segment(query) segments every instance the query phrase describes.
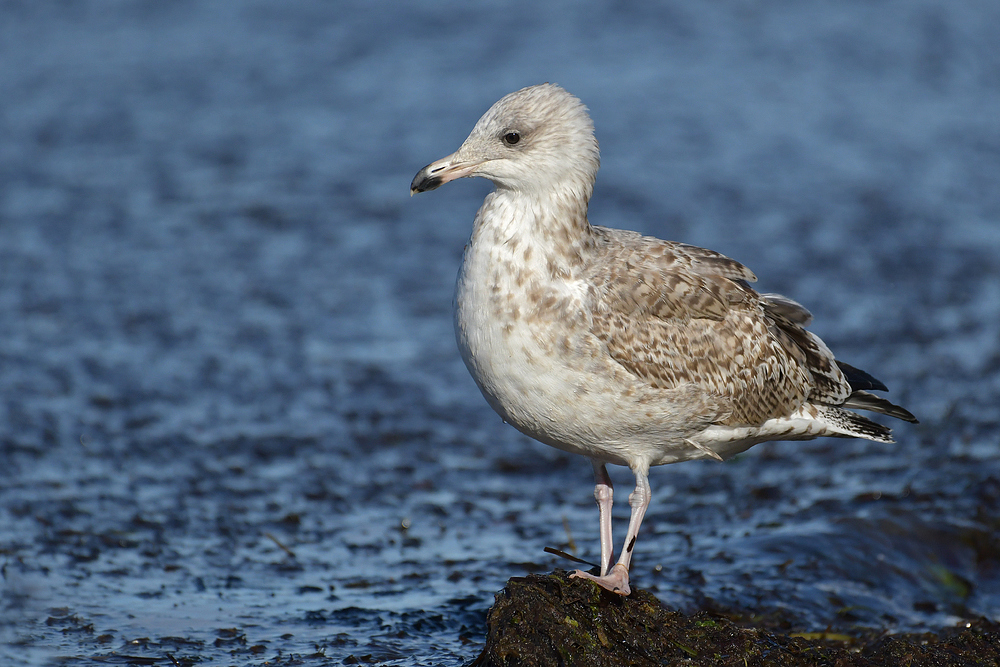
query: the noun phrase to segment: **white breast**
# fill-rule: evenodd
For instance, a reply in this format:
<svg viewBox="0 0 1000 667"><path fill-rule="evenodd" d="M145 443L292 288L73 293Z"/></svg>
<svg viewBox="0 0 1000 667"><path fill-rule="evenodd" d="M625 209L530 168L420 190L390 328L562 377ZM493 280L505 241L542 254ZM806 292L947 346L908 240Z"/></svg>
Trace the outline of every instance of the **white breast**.
<svg viewBox="0 0 1000 667"><path fill-rule="evenodd" d="M646 386L610 358L604 346L592 332L590 286L567 272L552 272L553 249L544 247L546 240L535 238L513 225L492 225L483 222L484 214L495 213L496 203L488 199L478 217L473 237L466 249L456 288L455 326L458 345L465 363L490 405L508 422L526 434L554 447L626 466L637 460L663 461L665 443L675 443L677 461L699 455L686 444L677 429L681 420L663 409L664 391L656 391L655 405ZM679 409L685 400L682 394L676 402Z"/></svg>

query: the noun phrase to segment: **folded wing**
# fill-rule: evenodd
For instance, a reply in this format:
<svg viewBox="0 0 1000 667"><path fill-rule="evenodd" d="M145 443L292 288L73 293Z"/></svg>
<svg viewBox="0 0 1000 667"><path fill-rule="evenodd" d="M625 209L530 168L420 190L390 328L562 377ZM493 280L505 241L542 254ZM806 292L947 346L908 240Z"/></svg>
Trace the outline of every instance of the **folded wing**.
<svg viewBox="0 0 1000 667"><path fill-rule="evenodd" d="M587 276L597 289L593 310L595 334L604 342L612 359L653 387L671 389L689 383L720 399L729 408L715 420L720 425L759 425L770 419L789 416L805 403L866 409L915 422L909 412L867 391L886 388L869 374L837 361L821 339L804 328L811 320L810 312L793 300L774 294L760 294L749 286L756 276L741 264L716 252L688 245L663 241L631 232L595 227L596 241L608 260L596 263L595 275ZM856 415L857 419L888 432L885 428Z"/></svg>

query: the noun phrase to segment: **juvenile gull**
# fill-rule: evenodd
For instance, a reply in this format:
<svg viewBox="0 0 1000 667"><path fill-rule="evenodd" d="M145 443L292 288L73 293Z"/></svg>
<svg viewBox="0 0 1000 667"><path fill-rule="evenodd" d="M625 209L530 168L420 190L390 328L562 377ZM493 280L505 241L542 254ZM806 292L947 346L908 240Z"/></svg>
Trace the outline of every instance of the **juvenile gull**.
<svg viewBox="0 0 1000 667"><path fill-rule="evenodd" d="M836 360L826 345L805 328L812 316L799 304L781 295L757 293L749 284L757 279L744 265L711 250L589 224L587 210L599 164L599 149L585 105L557 85L543 84L512 92L490 108L456 152L421 169L411 183L411 193L424 192L461 177L481 176L496 185L478 212L457 281L455 327L461 355L487 401L506 422L545 444L590 458L595 473L601 547L600 575L574 572L620 595L629 595L629 568L636 537L650 500L649 467L695 459L725 460L762 441L811 439L819 436L856 437L891 443L891 430L849 410L864 409L916 423L910 412L869 392L887 387L867 373ZM631 516L621 555L612 569L611 486L607 463L629 466L637 481L630 497Z"/></svg>

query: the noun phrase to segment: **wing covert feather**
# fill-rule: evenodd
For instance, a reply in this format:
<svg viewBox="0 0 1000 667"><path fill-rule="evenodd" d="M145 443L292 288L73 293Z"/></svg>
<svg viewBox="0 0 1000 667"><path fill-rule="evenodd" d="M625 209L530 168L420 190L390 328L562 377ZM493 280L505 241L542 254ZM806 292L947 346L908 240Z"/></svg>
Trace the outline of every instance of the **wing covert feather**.
<svg viewBox="0 0 1000 667"><path fill-rule="evenodd" d="M741 264L714 251L642 236L637 233L594 227L602 262L596 262L588 279L596 286L593 320L594 332L617 362L653 387L667 389L690 383L728 403L730 408L719 424L759 424L771 418L790 414L809 398L838 405L850 395L850 387L822 340L801 327L811 317L805 308L781 295L760 295L747 284L757 278Z"/></svg>

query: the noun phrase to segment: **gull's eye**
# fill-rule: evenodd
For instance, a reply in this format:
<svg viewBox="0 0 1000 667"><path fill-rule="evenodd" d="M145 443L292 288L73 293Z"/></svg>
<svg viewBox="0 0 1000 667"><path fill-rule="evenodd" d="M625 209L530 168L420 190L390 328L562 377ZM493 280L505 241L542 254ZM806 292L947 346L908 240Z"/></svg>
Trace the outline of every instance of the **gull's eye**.
<svg viewBox="0 0 1000 667"><path fill-rule="evenodd" d="M519 133L515 131L511 131L504 134L503 139L504 143L508 145L515 145L520 141L521 137Z"/></svg>

